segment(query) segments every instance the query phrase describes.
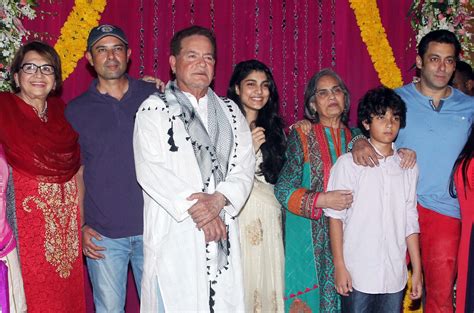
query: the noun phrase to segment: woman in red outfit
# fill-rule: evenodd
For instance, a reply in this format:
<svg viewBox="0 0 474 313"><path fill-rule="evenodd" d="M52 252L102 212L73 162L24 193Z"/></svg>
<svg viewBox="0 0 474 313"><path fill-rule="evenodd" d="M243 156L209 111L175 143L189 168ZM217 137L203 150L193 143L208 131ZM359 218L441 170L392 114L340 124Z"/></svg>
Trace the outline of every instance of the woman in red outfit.
<svg viewBox="0 0 474 313"><path fill-rule="evenodd" d="M85 303L80 233L80 216L78 192L75 176L80 166L80 156L77 136L64 117L65 103L60 99L49 95L61 87L61 69L60 58L53 48L41 42L30 42L19 49L13 61L11 69L15 93L0 93L0 143L4 146L7 162L12 169L15 198L16 225L18 232L18 247L28 312L85 312Z"/></svg>
<svg viewBox="0 0 474 313"><path fill-rule="evenodd" d="M456 303L456 312L464 313L470 313L474 312L474 229L473 225L474 221L474 162L472 162L474 155L474 135L473 126L471 126L471 133L453 168L453 175L457 197L459 201L461 209L461 221L462 225L461 236L458 259L458 273ZM450 192L452 196L456 196L454 192L452 183L450 187Z"/></svg>

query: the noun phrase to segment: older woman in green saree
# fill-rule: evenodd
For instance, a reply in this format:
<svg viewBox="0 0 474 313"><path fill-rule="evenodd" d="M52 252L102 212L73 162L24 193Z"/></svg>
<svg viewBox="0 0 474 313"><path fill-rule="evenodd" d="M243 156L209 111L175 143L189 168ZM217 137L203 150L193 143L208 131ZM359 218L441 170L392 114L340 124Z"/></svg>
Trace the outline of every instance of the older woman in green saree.
<svg viewBox="0 0 474 313"><path fill-rule="evenodd" d="M301 127L296 126L289 135L286 156L287 160L281 172L275 188L275 195L286 210L285 233L285 312L340 312L340 300L335 290L333 277L334 269L329 240L328 219L324 216L322 208L331 208L341 210L349 207L352 202L352 194L350 190L325 191L332 165L340 155L346 152L346 147L354 134L347 125L349 106L349 91L340 77L331 69L323 69L312 77L305 91L305 115L311 122L310 131L305 133Z"/></svg>

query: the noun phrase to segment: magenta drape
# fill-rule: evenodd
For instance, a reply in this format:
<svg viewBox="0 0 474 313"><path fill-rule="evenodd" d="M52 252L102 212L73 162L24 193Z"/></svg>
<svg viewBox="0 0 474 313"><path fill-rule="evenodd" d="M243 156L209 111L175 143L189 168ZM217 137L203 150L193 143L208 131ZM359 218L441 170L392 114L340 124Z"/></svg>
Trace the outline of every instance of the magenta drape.
<svg viewBox="0 0 474 313"><path fill-rule="evenodd" d="M380 84L364 43L362 42L354 14L347 0L183 0L179 1L149 0L123 1L119 0L108 0L100 23L113 23L123 28L128 36L132 53L129 73L134 76L153 75L165 80L169 80L169 41L175 31L192 24L197 24L215 29L218 45L218 60L214 86L219 94L224 95L233 67L237 62L255 57L266 63L272 68L281 96L281 109L286 121L292 123L303 116L303 95L306 82L315 72L324 67L333 67L346 82L352 94L353 108L366 90ZM405 82L409 82L414 73L410 68L414 64L415 54L413 34L406 16L411 0L379 1L380 14L398 65L401 69ZM41 37L48 33L45 40L54 44L73 4L73 0L40 0L38 10L47 11L34 21L26 21L25 25ZM64 83L63 98L68 101L84 91L93 77L84 58L78 64L76 70ZM351 110L352 121L355 121L355 110Z"/></svg>
<svg viewBox="0 0 474 313"><path fill-rule="evenodd" d="M303 117L303 95L306 83L314 73L324 67L332 67L341 75L351 92L352 107L351 124L355 123L357 101L367 90L380 84L365 45L362 41L355 17L348 0L139 0L133 1L109 0L100 22L119 25L127 34L132 52L129 72L132 76L153 75L167 81L170 76L168 59L170 39L175 31L192 24L197 24L214 29L217 37L218 51L214 87L218 94L225 95L229 79L234 65L240 61L255 57L272 67L281 98L281 111L288 125ZM411 69L415 59L414 36L406 15L412 0L386 1L379 0L378 5L383 25L405 82L409 82L414 73ZM25 26L40 38L52 44L56 42L60 29L73 5L74 0L39 0L38 11L43 11L35 21L25 21ZM72 75L65 81L62 96L67 101L85 91L93 77L92 72L83 58ZM137 312L136 296L127 304L127 312Z"/></svg>

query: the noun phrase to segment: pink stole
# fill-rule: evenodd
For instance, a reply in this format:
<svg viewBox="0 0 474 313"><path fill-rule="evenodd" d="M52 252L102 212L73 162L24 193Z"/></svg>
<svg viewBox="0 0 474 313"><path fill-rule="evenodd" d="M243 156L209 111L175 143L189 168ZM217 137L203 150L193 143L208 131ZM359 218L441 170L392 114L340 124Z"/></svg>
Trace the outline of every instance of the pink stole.
<svg viewBox="0 0 474 313"><path fill-rule="evenodd" d="M5 256L9 253L14 249L16 244L14 239L12 230L7 221L6 216L6 205L7 189L9 172L4 150L2 145L0 145L0 258Z"/></svg>
<svg viewBox="0 0 474 313"><path fill-rule="evenodd" d="M2 145L0 145L0 257L4 257L14 249L16 244L12 231L6 220L6 202L8 179L8 166L5 158L5 154ZM8 274L8 268L4 262L0 260L0 304L1 312L9 312L9 297Z"/></svg>

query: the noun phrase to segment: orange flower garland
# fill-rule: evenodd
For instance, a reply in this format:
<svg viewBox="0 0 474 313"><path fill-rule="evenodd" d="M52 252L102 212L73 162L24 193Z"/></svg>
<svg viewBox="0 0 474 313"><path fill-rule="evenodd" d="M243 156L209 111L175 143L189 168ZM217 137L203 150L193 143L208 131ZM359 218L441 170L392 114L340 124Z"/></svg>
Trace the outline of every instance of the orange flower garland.
<svg viewBox="0 0 474 313"><path fill-rule="evenodd" d="M375 69L382 84L388 87L393 88L400 87L403 83L401 72L395 61L392 49L389 43L383 26L381 20L376 0L349 0L356 17L357 23L361 32L362 39L366 45Z"/></svg>
<svg viewBox="0 0 474 313"><path fill-rule="evenodd" d="M75 0L74 6L61 30L61 34L55 46L56 51L59 53L62 61L62 74L64 81L72 73L77 65L77 63L83 56L87 47L87 39L90 29L97 26L106 5L106 0Z"/></svg>

